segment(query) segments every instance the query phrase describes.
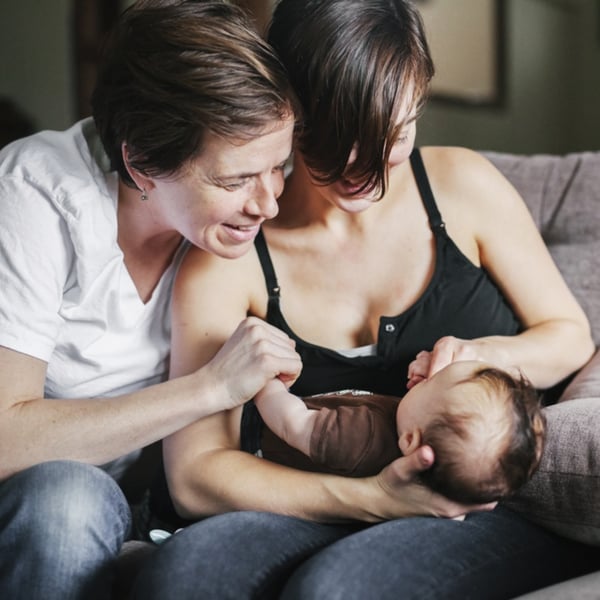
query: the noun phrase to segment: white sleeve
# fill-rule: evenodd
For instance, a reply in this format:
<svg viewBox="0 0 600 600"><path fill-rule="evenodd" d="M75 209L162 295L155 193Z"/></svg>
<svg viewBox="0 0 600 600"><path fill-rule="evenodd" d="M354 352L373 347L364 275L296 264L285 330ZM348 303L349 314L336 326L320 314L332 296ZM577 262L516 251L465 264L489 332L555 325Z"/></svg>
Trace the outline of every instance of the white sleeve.
<svg viewBox="0 0 600 600"><path fill-rule="evenodd" d="M20 176L9 175L0 177L0 345L48 361L53 351L61 322L59 312L74 253L66 224L54 205L47 191Z"/></svg>

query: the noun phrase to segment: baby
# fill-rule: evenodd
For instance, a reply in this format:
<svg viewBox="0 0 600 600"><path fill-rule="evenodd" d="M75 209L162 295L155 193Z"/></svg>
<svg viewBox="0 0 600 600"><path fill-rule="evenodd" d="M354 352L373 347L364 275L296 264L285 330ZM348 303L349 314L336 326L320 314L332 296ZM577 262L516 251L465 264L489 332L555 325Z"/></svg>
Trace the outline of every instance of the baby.
<svg viewBox="0 0 600 600"><path fill-rule="evenodd" d="M450 364L428 379L411 388L403 398L352 391L323 394L302 399L289 393L279 381L270 384L254 399L258 410L268 428L263 431L261 449L263 457L278 463L303 469L352 476L372 476L400 455L408 455L422 445L431 445L435 455L434 465L421 475L423 484L453 500L465 503L487 503L510 495L529 479L539 464L544 442L545 422L536 390L523 377L515 378L506 372L477 361L458 361Z"/></svg>

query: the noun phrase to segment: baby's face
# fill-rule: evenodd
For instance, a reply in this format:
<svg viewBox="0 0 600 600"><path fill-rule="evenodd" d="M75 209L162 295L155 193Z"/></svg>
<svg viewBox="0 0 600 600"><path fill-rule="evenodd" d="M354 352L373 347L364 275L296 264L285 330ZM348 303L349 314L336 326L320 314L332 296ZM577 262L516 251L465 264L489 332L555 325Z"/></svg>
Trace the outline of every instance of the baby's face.
<svg viewBox="0 0 600 600"><path fill-rule="evenodd" d="M400 449L405 454L407 453L409 440L402 438L417 430L423 432L429 423L452 404L469 402L468 386L473 384L464 382L470 379L480 370L488 366L487 364L479 361L458 361L449 364L430 378L419 383L408 391L399 403L396 418Z"/></svg>

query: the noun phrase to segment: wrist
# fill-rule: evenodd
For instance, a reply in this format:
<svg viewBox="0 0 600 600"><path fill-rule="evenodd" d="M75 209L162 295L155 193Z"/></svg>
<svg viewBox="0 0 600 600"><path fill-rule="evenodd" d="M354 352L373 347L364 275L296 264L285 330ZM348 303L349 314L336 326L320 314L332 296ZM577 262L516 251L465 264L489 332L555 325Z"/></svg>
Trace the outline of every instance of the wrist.
<svg viewBox="0 0 600 600"><path fill-rule="evenodd" d="M195 413L196 419L204 418L227 409L231 403L229 391L225 382L221 379L214 376L208 365L186 376L187 382L187 394L192 402L192 409Z"/></svg>
<svg viewBox="0 0 600 600"><path fill-rule="evenodd" d="M389 506L390 498L379 481L378 476L364 478L336 477L329 486L329 491L335 498L340 510L339 515L344 518L370 523L376 523L403 516L401 508L401 502L394 500L394 510Z"/></svg>

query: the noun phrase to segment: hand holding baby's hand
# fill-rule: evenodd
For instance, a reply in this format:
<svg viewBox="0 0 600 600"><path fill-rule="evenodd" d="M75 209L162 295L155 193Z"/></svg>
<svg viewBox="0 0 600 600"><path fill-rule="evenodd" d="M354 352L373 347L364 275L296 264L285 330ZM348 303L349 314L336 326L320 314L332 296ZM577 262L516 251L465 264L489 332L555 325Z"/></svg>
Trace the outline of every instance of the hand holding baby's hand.
<svg viewBox="0 0 600 600"><path fill-rule="evenodd" d="M491 347L483 338L472 340L465 340L451 336L446 336L439 339L434 345L431 351L422 351L418 353L415 359L409 364L407 389L411 389L418 383L429 378L451 363L458 361L476 360L498 363L497 356L492 360L489 356Z"/></svg>

